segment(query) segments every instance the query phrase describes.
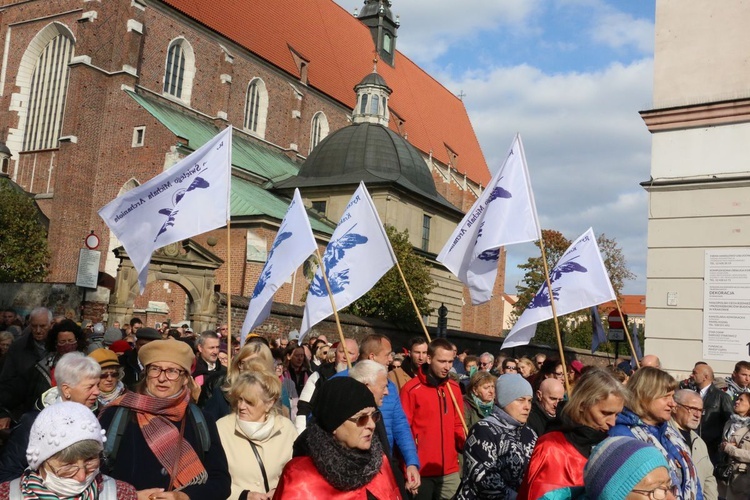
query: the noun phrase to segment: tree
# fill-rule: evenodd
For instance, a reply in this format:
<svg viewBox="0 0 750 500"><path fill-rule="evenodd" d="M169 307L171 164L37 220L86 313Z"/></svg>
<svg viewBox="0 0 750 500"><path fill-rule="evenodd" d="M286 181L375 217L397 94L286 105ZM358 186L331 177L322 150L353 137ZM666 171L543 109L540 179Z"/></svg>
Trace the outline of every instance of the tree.
<svg viewBox="0 0 750 500"><path fill-rule="evenodd" d="M49 255L46 232L40 223L38 211L32 199L27 195L14 189L7 183L1 183L0 188L0 226L2 233L0 240L0 282L38 282L43 280L48 273Z"/></svg>
<svg viewBox="0 0 750 500"><path fill-rule="evenodd" d="M625 258L615 239L602 234L597 237L604 263L609 275L615 294L620 297L625 281L634 279L635 275L629 269ZM514 315L519 318L545 280L543 265L540 250L539 256L530 257L526 263L518 266L526 271L521 285L517 286L519 298L514 307ZM587 309L565 316L565 319L558 318L564 345L581 348L590 348L592 330L591 319ZM560 232L552 230L542 230L542 235L544 240L548 269L552 269L570 245L571 241L564 237ZM538 324L534 341L539 344L556 345L556 335L553 319ZM540 242L536 241L536 246L540 249Z"/></svg>
<svg viewBox="0 0 750 500"><path fill-rule="evenodd" d="M419 320L398 271L394 265L378 282L371 290L343 311L360 316L380 318L405 328L413 328L419 325ZM413 247L409 241L408 231L399 232L392 226L386 226L386 231L405 277L422 316L429 314L433 311L429 304L428 296L435 284L430 275L430 271L423 258L416 254Z"/></svg>

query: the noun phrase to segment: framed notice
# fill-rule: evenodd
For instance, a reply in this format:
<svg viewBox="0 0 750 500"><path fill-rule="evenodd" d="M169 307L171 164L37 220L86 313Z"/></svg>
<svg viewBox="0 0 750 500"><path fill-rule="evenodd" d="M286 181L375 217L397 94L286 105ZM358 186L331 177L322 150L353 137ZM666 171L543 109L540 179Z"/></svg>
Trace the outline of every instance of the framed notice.
<svg viewBox="0 0 750 500"><path fill-rule="evenodd" d="M703 329L703 357L707 359L730 360L746 359L749 353L750 333L750 249L736 248L706 250L705 255Z"/></svg>
<svg viewBox="0 0 750 500"><path fill-rule="evenodd" d="M81 248L79 254L78 269L76 277L76 286L95 289L97 288L99 267L101 256L101 252L97 250L92 250L85 248Z"/></svg>

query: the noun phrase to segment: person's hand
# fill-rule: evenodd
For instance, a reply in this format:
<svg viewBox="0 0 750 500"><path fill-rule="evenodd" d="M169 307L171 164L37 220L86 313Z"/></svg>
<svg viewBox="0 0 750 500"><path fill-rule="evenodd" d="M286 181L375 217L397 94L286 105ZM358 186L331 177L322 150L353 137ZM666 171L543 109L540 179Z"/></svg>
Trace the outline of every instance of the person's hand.
<svg viewBox="0 0 750 500"><path fill-rule="evenodd" d="M165 490L162 488L153 488L137 491L137 496L138 500L148 500L153 498L152 495L163 492Z"/></svg>
<svg viewBox="0 0 750 500"><path fill-rule="evenodd" d="M421 479L418 468L413 465L411 465L406 468L406 482L405 484L406 488L411 494L416 495L418 489L421 484Z"/></svg>
<svg viewBox="0 0 750 500"><path fill-rule="evenodd" d="M191 375L188 381L188 387L190 391L193 403L197 403L199 399L201 392L201 387L195 380Z"/></svg>
<svg viewBox="0 0 750 500"><path fill-rule="evenodd" d="M272 494L270 497L268 493L250 492L249 493L247 497L247 500L268 500L272 498Z"/></svg>
<svg viewBox="0 0 750 500"><path fill-rule="evenodd" d="M162 490L153 493L149 496L149 500L190 500L189 496L181 491L171 491L167 492Z"/></svg>
<svg viewBox="0 0 750 500"><path fill-rule="evenodd" d="M0 418L0 430L4 429L8 429L10 426L11 418L9 417L2 417L4 418Z"/></svg>

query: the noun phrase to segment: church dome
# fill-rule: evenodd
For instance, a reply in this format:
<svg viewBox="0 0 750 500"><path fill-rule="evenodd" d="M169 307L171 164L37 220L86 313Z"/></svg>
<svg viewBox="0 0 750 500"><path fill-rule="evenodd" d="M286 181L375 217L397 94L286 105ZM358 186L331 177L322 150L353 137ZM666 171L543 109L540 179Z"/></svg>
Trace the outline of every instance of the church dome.
<svg viewBox="0 0 750 500"><path fill-rule="evenodd" d="M357 184L362 180L367 184L396 184L407 190L421 195L444 206L455 209L437 191L430 171L420 152L405 139L393 131L381 125L366 122L351 125L335 131L317 145L300 168L299 174L278 184L279 188L326 186Z"/></svg>
<svg viewBox="0 0 750 500"><path fill-rule="evenodd" d="M378 73L373 71L367 75L354 87L355 91L364 86L376 86L383 87L389 91L391 90L388 86L384 78Z"/></svg>

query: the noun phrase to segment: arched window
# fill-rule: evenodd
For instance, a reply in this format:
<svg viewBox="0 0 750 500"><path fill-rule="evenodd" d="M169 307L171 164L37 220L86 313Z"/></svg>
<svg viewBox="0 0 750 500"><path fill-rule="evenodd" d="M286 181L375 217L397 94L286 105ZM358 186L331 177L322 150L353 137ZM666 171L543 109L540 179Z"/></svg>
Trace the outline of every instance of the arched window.
<svg viewBox="0 0 750 500"><path fill-rule="evenodd" d="M167 53L165 68L163 92L179 99L189 104L191 95L193 77L195 73L194 61L194 54L191 45L183 38L179 38L172 41L169 46Z"/></svg>
<svg viewBox="0 0 750 500"><path fill-rule="evenodd" d="M379 96L377 95L373 95L371 109L371 114L374 115L378 115L379 109Z"/></svg>
<svg viewBox="0 0 750 500"><path fill-rule="evenodd" d="M62 32L56 26L51 25L52 32L47 27L35 38L35 42L53 35L38 55L29 86L29 93L26 124L23 143L23 151L57 148L62 122L69 77L69 64L74 52L74 41L68 33ZM33 49L30 44L29 51Z"/></svg>
<svg viewBox="0 0 750 500"><path fill-rule="evenodd" d="M361 114L365 114L367 109L368 95L369 94L362 94L361 101L360 115Z"/></svg>
<svg viewBox="0 0 750 500"><path fill-rule="evenodd" d="M268 95L265 84L261 79L257 78L251 81L248 87L246 98L245 109L244 128L264 138L268 106Z"/></svg>
<svg viewBox="0 0 750 500"><path fill-rule="evenodd" d="M329 134L329 126L327 118L323 112L319 112L314 115L311 130L311 140L310 151L312 151L317 144Z"/></svg>

